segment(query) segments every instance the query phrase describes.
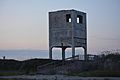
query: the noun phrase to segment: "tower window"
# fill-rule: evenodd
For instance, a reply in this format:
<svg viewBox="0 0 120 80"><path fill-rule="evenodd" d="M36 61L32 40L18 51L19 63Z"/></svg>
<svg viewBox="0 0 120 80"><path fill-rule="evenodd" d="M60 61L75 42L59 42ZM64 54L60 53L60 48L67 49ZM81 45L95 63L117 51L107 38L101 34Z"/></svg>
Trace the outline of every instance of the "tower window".
<svg viewBox="0 0 120 80"><path fill-rule="evenodd" d="M83 23L83 16L79 15L77 15L77 23Z"/></svg>
<svg viewBox="0 0 120 80"><path fill-rule="evenodd" d="M71 22L71 15L70 14L66 14L66 22Z"/></svg>

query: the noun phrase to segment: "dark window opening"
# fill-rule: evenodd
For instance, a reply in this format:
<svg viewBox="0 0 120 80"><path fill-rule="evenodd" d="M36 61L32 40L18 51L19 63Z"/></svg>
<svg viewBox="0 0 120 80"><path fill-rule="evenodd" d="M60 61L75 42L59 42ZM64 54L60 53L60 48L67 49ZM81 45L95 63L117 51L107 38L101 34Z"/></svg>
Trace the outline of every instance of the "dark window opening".
<svg viewBox="0 0 120 80"><path fill-rule="evenodd" d="M71 15L70 14L66 14L66 22L71 22Z"/></svg>
<svg viewBox="0 0 120 80"><path fill-rule="evenodd" d="M77 23L83 23L83 16L79 15L77 15Z"/></svg>

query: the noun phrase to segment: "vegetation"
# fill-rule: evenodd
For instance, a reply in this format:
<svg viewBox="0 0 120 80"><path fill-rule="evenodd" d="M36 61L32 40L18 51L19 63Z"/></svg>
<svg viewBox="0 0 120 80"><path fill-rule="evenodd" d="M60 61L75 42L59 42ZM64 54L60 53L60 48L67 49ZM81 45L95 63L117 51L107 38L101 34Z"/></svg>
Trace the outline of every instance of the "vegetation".
<svg viewBox="0 0 120 80"><path fill-rule="evenodd" d="M75 76L88 77L120 77L120 71L116 71L104 70L94 70L96 71L91 71L77 72L71 72L66 75Z"/></svg>
<svg viewBox="0 0 120 80"><path fill-rule="evenodd" d="M0 59L0 76L4 76L17 75L28 74L32 74L36 73L38 64L39 66L50 62L52 61L49 59L33 59L22 61L13 60L9 59L11 60L6 59L4 60Z"/></svg>
<svg viewBox="0 0 120 80"><path fill-rule="evenodd" d="M67 76L68 75L80 76L87 77L120 77L120 53L118 52L113 52L107 51L103 54L99 55L99 59L98 59L94 62L97 62L95 64L91 64L87 65L87 68L89 68L83 71L74 71L68 72Z"/></svg>
<svg viewBox="0 0 120 80"><path fill-rule="evenodd" d="M114 60L112 61L120 61L120 51L105 51L101 52L102 54L101 53L102 58Z"/></svg>
<svg viewBox="0 0 120 80"><path fill-rule="evenodd" d="M16 72L11 72L13 71L9 72L5 71L7 72L0 72L0 76L7 76L18 75L20 73Z"/></svg>
<svg viewBox="0 0 120 80"><path fill-rule="evenodd" d="M112 53L105 56L106 61L108 59L114 62L118 61L116 62L120 61L120 54L118 53Z"/></svg>
<svg viewBox="0 0 120 80"><path fill-rule="evenodd" d="M19 79L13 78L9 79L11 78L7 79L0 78L0 80L35 80L33 79L20 79L22 78Z"/></svg>
<svg viewBox="0 0 120 80"><path fill-rule="evenodd" d="M107 52L103 54L98 56L98 59L94 61L94 63L85 64L87 65L85 66L84 67L83 71L72 71L68 72L67 76L68 75L82 76L86 77L87 76L94 77L92 76L97 77L109 77L107 76L112 77L120 77L120 53L118 52L109 52L109 53L108 55L108 50ZM41 65L43 65L47 63L53 62L55 60L45 59L32 59L23 61L11 60L4 59L0 59L0 76L9 76L14 75L29 74L35 74L37 70L37 67ZM52 73L54 73L53 71Z"/></svg>
<svg viewBox="0 0 120 80"><path fill-rule="evenodd" d="M0 77L0 80L19 80L17 79L1 79Z"/></svg>

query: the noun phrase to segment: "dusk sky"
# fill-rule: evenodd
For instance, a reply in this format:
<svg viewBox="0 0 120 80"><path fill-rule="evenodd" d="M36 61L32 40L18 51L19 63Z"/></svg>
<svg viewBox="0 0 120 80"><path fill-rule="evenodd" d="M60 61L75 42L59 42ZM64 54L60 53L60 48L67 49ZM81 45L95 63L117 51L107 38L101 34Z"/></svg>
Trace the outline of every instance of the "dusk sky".
<svg viewBox="0 0 120 80"><path fill-rule="evenodd" d="M0 50L16 49L31 49L48 50L48 34L49 36L48 27L49 29L48 22L48 12L53 11L67 9L73 9L81 11L87 13L87 29L88 37L87 35L88 41L88 52L92 52L99 51L114 49L120 49L120 0L0 0Z"/></svg>

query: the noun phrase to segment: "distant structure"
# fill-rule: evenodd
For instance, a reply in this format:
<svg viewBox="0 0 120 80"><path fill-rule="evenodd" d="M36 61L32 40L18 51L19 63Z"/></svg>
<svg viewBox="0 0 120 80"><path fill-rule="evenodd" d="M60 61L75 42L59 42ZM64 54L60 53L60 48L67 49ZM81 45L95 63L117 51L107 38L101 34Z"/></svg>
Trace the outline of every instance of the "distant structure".
<svg viewBox="0 0 120 80"><path fill-rule="evenodd" d="M87 34L86 19L86 13L80 11L72 10L61 10L59 11L49 12L49 58L52 59L52 50L54 47L58 48L62 48L62 59L65 60L65 49L68 48L72 48L72 57L74 60L75 54L75 47L83 47L84 49L84 59L87 60Z"/></svg>
<svg viewBox="0 0 120 80"><path fill-rule="evenodd" d="M3 56L3 60L5 60L5 56Z"/></svg>

